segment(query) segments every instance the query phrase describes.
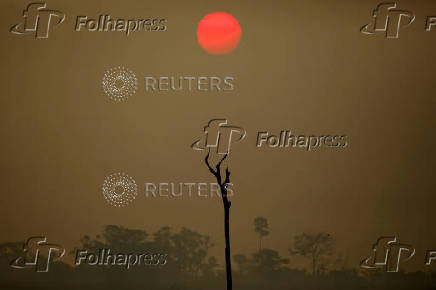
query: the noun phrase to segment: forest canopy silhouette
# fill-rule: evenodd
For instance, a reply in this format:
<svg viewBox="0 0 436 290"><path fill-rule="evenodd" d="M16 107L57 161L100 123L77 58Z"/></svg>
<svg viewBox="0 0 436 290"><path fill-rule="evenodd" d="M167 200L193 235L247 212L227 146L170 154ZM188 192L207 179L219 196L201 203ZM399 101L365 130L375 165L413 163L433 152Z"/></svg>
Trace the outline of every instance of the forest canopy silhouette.
<svg viewBox="0 0 436 290"><path fill-rule="evenodd" d="M8 263L22 254L24 241L0 243L0 289L9 289L154 289L158 290L207 289L225 289L225 266L218 263L216 258L208 252L214 246L210 237L186 228L175 231L166 225L154 233L112 225L106 225L102 232L94 236L84 235L80 239L78 248L94 251L104 248L124 253L147 251L167 254L167 262L164 266L154 267L133 267L127 271L124 266L102 266L98 267L86 265L77 266L67 263L62 259L51 264L49 273L38 273L31 269L12 269ZM334 253L335 248L334 237L326 233L300 233L290 243L289 256L283 258L278 251L261 246L254 253L234 254L232 260L236 267L233 272L233 289L267 290L274 289L292 290L339 289L347 290L358 289L373 289L377 290L400 289L428 290L436 289L436 272L413 272L385 273L380 270L367 271L342 265ZM292 260L295 255L306 257L308 264L307 270L298 269L293 264ZM259 225L263 233L269 230L265 219L254 223L255 232L259 233ZM68 254L73 256L76 249L69 249ZM254 245L260 241L253 240Z"/></svg>

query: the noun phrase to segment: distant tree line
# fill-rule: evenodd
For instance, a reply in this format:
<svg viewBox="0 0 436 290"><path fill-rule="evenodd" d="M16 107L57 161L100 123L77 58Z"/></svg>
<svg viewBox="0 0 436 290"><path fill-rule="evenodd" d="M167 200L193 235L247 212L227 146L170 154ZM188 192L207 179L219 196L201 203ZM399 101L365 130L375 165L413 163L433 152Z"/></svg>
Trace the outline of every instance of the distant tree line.
<svg viewBox="0 0 436 290"><path fill-rule="evenodd" d="M57 289L68 290L73 289L88 290L110 289L197 290L221 290L226 288L225 270L209 252L214 245L209 237L186 228L175 231L168 227L164 227L150 234L142 230L129 229L119 226L109 225L104 228L103 232L93 237L86 235L81 238L79 248L97 251L103 248L126 253L148 251L168 254L168 263L162 267L134 267L128 270L121 266L94 267L87 265L74 266L61 261L53 262L48 273L37 273L31 269L12 269L8 264L14 259L23 254L23 242L13 242L0 244L0 289L10 290L21 289ZM343 266L335 255L335 239L327 233L303 233L296 235L289 250L290 258L298 255L306 258L310 267L309 271L291 268L290 259L281 257L278 251L266 247L262 241L270 232L267 218L259 217L254 220L254 231L259 237L257 250L250 254L234 254L232 259L236 267L233 271L233 289L250 290L339 290L436 290L436 273L432 272L385 273L379 270L367 271Z"/></svg>

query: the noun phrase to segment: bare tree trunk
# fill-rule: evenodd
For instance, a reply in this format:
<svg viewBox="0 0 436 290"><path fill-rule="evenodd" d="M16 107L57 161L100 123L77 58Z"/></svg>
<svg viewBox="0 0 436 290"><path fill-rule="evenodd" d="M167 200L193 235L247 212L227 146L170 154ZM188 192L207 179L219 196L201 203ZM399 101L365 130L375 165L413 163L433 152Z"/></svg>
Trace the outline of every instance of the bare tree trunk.
<svg viewBox="0 0 436 290"><path fill-rule="evenodd" d="M229 220L231 203L228 199L227 192L227 186L230 182L230 172L227 167L224 174L226 174L224 183L221 177L221 169L220 167L223 161L227 158L227 154L220 160L216 166L216 171L211 167L208 160L209 158L209 152L205 158L205 162L210 172L215 176L220 188L222 200L223 200L224 214L224 221L225 243L225 252L226 268L226 272L227 290L232 290L232 281L231 262L230 239L230 235Z"/></svg>
<svg viewBox="0 0 436 290"><path fill-rule="evenodd" d="M230 240L229 225L230 204L229 203L227 207L225 201L224 203L224 208L225 216L224 220L225 232L225 250L226 270L227 290L232 290L232 282L231 261Z"/></svg>

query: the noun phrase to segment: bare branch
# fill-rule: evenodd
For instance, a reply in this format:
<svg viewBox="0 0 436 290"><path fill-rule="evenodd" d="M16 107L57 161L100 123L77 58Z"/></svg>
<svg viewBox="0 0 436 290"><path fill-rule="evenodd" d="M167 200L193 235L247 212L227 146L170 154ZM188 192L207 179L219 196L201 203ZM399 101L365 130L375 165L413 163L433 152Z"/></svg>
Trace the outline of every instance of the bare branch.
<svg viewBox="0 0 436 290"><path fill-rule="evenodd" d="M223 161L227 158L228 154L225 154L221 160L217 163L216 168L216 175L215 175L218 182L220 186L224 185L222 183L221 173L221 169L220 168Z"/></svg>
<svg viewBox="0 0 436 290"><path fill-rule="evenodd" d="M228 156L228 154L225 154L223 158L220 160L216 166L217 171L221 170L220 169L220 167L222 163Z"/></svg>
<svg viewBox="0 0 436 290"><path fill-rule="evenodd" d="M228 168L227 166L225 173L226 173L225 182L226 185L230 183L230 170L229 172Z"/></svg>
<svg viewBox="0 0 436 290"><path fill-rule="evenodd" d="M214 169L210 166L209 161L209 155L210 153L208 152L205 158L205 162L210 172L215 176L217 176L217 172L213 170Z"/></svg>

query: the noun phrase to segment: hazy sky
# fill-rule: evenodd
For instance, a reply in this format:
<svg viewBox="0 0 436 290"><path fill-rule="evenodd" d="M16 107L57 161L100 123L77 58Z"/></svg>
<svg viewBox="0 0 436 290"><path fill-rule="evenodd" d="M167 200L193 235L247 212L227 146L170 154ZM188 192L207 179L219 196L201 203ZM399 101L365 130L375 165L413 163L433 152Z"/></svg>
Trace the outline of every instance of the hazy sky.
<svg viewBox="0 0 436 290"><path fill-rule="evenodd" d="M47 8L60 10L66 14L65 22L51 30L49 39L41 40L9 33L8 28L21 21L26 1L3 1L0 33L2 58L0 111L1 149L1 241L21 241L33 235L47 235L50 241L72 248L82 235L99 233L107 223L152 231L162 226L187 227L211 236L216 244L213 253L223 259L223 210L219 199L146 199L143 194L144 182L215 182L203 162L204 152L194 151L189 146L202 135L203 126L212 118L227 118L232 125L243 127L247 132L246 138L233 146L227 163L235 191L231 209L231 240L233 253L248 252L257 249L257 239L253 231L253 219L258 216L268 217L272 232L264 241L264 246L276 249L285 256L294 235L303 232L326 231L336 237L339 251L353 267L370 253L371 246L380 235L398 235L401 242L413 244L421 261L425 250L436 247L436 236L433 230L435 196L434 155L435 142L434 51L436 32L425 32L425 16L436 14L436 2L429 1L401 1L401 8L413 11L417 18L412 25L401 30L399 39L389 40L382 35L367 36L359 32L360 27L370 22L377 1L203 1L145 2L139 1L50 1ZM233 15L241 24L242 38L238 48L228 55L216 56L205 53L196 42L196 26L203 16L214 11L224 11ZM348 147L340 150L319 149L308 152L301 149L279 148L255 148L257 131L267 131L278 134L282 129L308 135L340 134L348 136ZM164 32L137 32L128 36L115 32L74 32L75 18L80 15L96 18L102 13L117 18L166 17L168 30ZM147 76L230 76L235 78L235 90L230 92L145 92L143 80ZM112 102L104 94L100 83L106 69L120 65L129 68L138 77L138 91L124 103ZM123 171L135 179L139 189L137 200L125 208L113 208L103 198L100 188L106 175Z"/></svg>

